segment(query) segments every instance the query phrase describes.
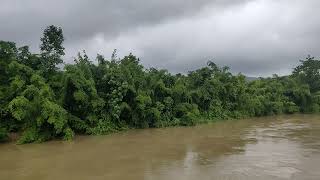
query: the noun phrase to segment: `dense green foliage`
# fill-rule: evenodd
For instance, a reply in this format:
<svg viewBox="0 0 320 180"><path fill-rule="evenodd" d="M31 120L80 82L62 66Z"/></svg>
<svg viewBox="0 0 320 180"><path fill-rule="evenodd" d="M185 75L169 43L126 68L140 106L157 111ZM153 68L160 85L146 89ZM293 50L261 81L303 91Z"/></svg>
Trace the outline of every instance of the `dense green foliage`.
<svg viewBox="0 0 320 180"><path fill-rule="evenodd" d="M200 123L222 119L237 118L301 112L306 113L318 112L320 108L320 61L309 57L295 68L292 75L283 77L276 76L249 81L242 74L232 75L227 67L219 67L209 60L208 66L191 72L186 75L179 74L173 75L166 70L146 69L141 65L138 58L131 54L121 59L116 59L116 51L109 61L99 54L96 59L97 63L93 63L84 52L77 57L74 64L65 64L63 69L59 69L64 53L62 29L54 26L49 26L41 39L41 54L31 54L27 46L17 48L15 43L0 41L0 139L5 139L10 132L20 133L19 143L39 142L55 138L72 139L75 133L80 134L105 134L129 128L148 128L172 126L190 126Z"/></svg>

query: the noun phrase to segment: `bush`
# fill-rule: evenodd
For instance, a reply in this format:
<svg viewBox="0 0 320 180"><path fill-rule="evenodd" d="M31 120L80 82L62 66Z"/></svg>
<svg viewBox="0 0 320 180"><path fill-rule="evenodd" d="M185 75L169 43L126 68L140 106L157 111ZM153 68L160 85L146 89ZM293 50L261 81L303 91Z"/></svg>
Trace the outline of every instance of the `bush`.
<svg viewBox="0 0 320 180"><path fill-rule="evenodd" d="M6 129L4 128L0 128L0 141L5 141L8 137L8 133Z"/></svg>
<svg viewBox="0 0 320 180"><path fill-rule="evenodd" d="M198 119L199 119L200 113L196 104L182 103L178 105L175 110L176 117L180 119L180 125L185 126L192 126L196 124Z"/></svg>
<svg viewBox="0 0 320 180"><path fill-rule="evenodd" d="M72 140L74 137L74 133L71 128L67 128L65 129L64 130L64 135L63 139L66 140Z"/></svg>
<svg viewBox="0 0 320 180"><path fill-rule="evenodd" d="M21 137L19 138L17 143L20 144L22 144L34 142L40 142L40 138L39 133L36 127L33 127L28 129L23 132Z"/></svg>
<svg viewBox="0 0 320 180"><path fill-rule="evenodd" d="M197 119L200 117L198 116L197 115L190 112L188 112L188 113L182 116L180 123L180 125L185 126L193 126L197 124Z"/></svg>
<svg viewBox="0 0 320 180"><path fill-rule="evenodd" d="M292 114L298 112L299 112L299 108L295 103L291 102L287 102L286 104L285 102L285 113Z"/></svg>
<svg viewBox="0 0 320 180"><path fill-rule="evenodd" d="M87 132L88 134L99 135L103 135L108 134L114 132L118 131L117 130L117 126L114 123L109 120L111 119L99 119L97 124L93 127L92 128L88 128Z"/></svg>

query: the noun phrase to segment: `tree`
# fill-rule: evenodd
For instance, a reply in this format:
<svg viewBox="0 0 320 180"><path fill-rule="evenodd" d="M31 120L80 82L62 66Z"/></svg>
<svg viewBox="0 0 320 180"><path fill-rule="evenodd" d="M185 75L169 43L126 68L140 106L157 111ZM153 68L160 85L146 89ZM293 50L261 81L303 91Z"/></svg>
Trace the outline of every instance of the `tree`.
<svg viewBox="0 0 320 180"><path fill-rule="evenodd" d="M65 66L65 71L63 79L63 89L62 102L63 106L69 113L73 118L73 123L71 126L78 132L84 133L88 133L88 129L96 125L98 121L101 116L101 111L103 107L105 102L98 96L95 84L90 67L91 67L91 63L86 55L82 56L79 54L77 59L75 60L76 64L70 65Z"/></svg>
<svg viewBox="0 0 320 180"><path fill-rule="evenodd" d="M72 130L68 126L67 111L60 106L56 101L52 89L45 82L43 78L29 67L15 62L10 64L10 72L15 75L10 84L10 91L13 98L8 104L8 108L14 118L15 118L16 122L20 124L21 131L23 132L18 142L21 143L27 143L47 140L53 137L62 136L67 139L72 138L73 134Z"/></svg>
<svg viewBox="0 0 320 180"><path fill-rule="evenodd" d="M49 71L49 72L53 71L57 69L57 65L63 62L61 58L61 56L65 55L64 50L65 49L63 46L64 38L63 33L61 28L53 25L51 25L46 28L43 33L43 37L41 39L41 43L40 47L41 53L42 58L43 58L41 62L43 67L45 71Z"/></svg>
<svg viewBox="0 0 320 180"><path fill-rule="evenodd" d="M307 60L300 60L301 64L295 68L294 67L293 76L295 77L302 81L303 83L307 83L309 85L310 89L311 92L313 93L320 90L320 61L309 55L306 59Z"/></svg>

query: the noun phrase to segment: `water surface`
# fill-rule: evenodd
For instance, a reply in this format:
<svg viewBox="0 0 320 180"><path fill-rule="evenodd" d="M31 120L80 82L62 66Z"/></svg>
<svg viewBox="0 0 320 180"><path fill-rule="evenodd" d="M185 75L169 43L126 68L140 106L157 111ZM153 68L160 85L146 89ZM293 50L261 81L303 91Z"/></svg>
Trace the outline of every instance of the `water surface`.
<svg viewBox="0 0 320 180"><path fill-rule="evenodd" d="M0 144L0 179L7 180L101 180L109 179L116 180L183 180L242 179L246 180L267 179L280 180L284 179L311 180L320 180L320 115L293 115L240 120L224 121L202 126L159 129L134 130L106 136L96 136L78 137L72 142L53 141L41 144L16 145L11 143L7 144Z"/></svg>

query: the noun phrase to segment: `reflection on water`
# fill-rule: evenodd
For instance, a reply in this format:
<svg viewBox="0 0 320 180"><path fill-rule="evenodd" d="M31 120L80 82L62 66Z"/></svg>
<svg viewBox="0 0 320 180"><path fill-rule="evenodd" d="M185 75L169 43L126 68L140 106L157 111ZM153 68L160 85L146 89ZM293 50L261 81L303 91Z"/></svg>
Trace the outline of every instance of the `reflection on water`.
<svg viewBox="0 0 320 180"><path fill-rule="evenodd" d="M144 179L149 180L162 180L227 179L305 179L316 180L320 179L319 167L320 163L320 117L315 115L296 115L287 116L260 118L244 120L218 122L213 124L187 128L178 128L135 130L107 136L85 137L78 137L72 142L55 141L42 144L34 144L18 146L13 144L0 144L0 179L53 180L57 179L64 180L80 180L84 179L97 180L103 179L138 180Z"/></svg>

